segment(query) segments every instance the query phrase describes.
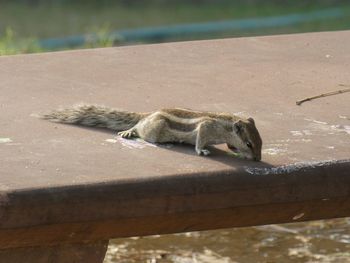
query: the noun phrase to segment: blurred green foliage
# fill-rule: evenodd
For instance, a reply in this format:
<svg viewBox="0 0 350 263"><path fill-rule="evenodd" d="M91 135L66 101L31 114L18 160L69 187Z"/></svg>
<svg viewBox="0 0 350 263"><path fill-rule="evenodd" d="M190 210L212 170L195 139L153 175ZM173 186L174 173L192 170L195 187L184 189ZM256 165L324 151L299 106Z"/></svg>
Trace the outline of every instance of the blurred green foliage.
<svg viewBox="0 0 350 263"><path fill-rule="evenodd" d="M27 38L20 38L22 39L17 38L15 34L11 28L6 28L4 34L0 36L0 56L5 55L11 55L21 53L31 53L40 52L42 51L39 46L36 40L35 39Z"/></svg>
<svg viewBox="0 0 350 263"><path fill-rule="evenodd" d="M240 4L260 4L268 1L265 0L147 0L143 1L137 0L2 0L2 2L13 2L31 4L41 4L45 3L56 4L87 4L104 5L121 4L129 6L132 5L168 5L189 4L193 4L197 5L204 4L225 4L229 3ZM342 0L321 0L313 1L291 0L268 0L269 3L285 5L287 4L296 5L307 5L316 3L319 4L334 4L345 3L348 1Z"/></svg>
<svg viewBox="0 0 350 263"><path fill-rule="evenodd" d="M85 38L86 43L84 47L87 48L107 47L111 47L116 44L115 38L114 40L111 35L112 30L108 24L105 24L100 27L94 26L89 30L89 34L86 35L86 40Z"/></svg>

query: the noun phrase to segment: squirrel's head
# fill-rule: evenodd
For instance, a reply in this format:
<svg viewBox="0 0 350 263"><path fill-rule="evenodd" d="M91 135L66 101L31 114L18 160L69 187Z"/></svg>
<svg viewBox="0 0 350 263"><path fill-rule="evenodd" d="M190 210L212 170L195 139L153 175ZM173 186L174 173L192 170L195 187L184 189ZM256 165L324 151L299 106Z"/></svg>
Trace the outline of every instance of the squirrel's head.
<svg viewBox="0 0 350 263"><path fill-rule="evenodd" d="M228 146L231 150L236 151L243 155L244 158L250 159L256 161L261 161L261 156L262 140L258 131L252 118L247 119L241 119L233 123L232 128L232 141L227 143Z"/></svg>

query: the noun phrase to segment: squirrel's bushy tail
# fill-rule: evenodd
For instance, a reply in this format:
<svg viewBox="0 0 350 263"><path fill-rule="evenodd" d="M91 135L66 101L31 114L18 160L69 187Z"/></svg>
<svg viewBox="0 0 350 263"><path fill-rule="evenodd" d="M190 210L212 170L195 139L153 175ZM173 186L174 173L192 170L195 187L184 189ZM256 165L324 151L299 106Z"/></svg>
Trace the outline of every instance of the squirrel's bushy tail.
<svg viewBox="0 0 350 263"><path fill-rule="evenodd" d="M110 129L118 131L126 130L131 128L139 122L146 114L124 111L114 109L102 106L94 105L77 105L71 108L69 108L56 110L42 116L42 118L56 122L71 124L76 124L86 126L97 127L101 127Z"/></svg>

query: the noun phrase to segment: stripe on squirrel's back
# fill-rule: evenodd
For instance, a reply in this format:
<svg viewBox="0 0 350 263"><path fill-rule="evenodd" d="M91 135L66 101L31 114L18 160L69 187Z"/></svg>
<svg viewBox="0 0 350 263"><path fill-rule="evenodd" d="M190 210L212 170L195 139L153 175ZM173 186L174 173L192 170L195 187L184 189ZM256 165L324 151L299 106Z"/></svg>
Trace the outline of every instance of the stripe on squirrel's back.
<svg viewBox="0 0 350 263"><path fill-rule="evenodd" d="M198 111L187 109L179 108L175 108L173 109L162 109L161 111L183 119L191 119L204 117L215 118L220 119L226 121L235 121L241 118L239 118L239 117L229 113L219 112L214 112Z"/></svg>

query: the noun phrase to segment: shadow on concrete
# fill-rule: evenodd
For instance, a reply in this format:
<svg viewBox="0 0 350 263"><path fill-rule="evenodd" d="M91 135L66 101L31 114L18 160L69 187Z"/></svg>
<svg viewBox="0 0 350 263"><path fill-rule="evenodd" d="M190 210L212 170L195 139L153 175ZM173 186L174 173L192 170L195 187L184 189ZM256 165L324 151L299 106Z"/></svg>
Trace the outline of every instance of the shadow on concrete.
<svg viewBox="0 0 350 263"><path fill-rule="evenodd" d="M167 145L158 144L157 146L163 149L180 153L193 156L197 156L199 158L207 158L224 164L236 168L246 166L261 168L273 167L272 165L263 161L258 162L250 160L244 159L231 155L229 148L227 151L216 147L217 146L210 146L206 148L210 151L210 155L206 156L198 156L196 153L193 145L185 144L179 144L175 143L170 146L166 144Z"/></svg>
<svg viewBox="0 0 350 263"><path fill-rule="evenodd" d="M177 143L167 143L163 144L156 144L159 148L184 154L192 156L196 156L199 158L208 158L224 164L231 167L236 168L247 166L257 168L268 168L275 167L270 164L263 161L258 162L237 157L230 153L230 149L224 150L219 148L215 146L210 146L206 148L210 151L210 156L198 156L195 151L194 145ZM89 127L81 125L74 124L70 124L58 123L61 125L66 125L80 128L88 130L95 132L100 132L114 136L117 136L117 132L106 128L96 127Z"/></svg>

